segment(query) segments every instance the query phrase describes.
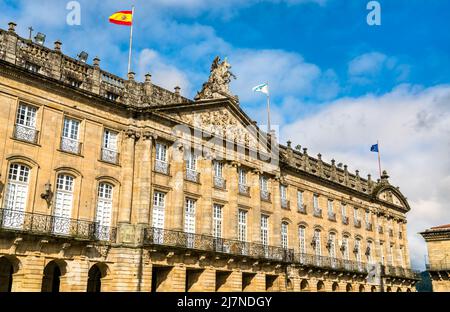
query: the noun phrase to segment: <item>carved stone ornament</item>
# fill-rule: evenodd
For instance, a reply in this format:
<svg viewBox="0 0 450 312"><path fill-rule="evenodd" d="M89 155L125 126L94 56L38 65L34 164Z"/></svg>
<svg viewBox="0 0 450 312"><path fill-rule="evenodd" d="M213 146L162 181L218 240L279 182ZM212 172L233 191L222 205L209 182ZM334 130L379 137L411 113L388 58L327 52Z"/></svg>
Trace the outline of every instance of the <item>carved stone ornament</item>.
<svg viewBox="0 0 450 312"><path fill-rule="evenodd" d="M199 92L194 100L220 99L225 98L232 98L236 99L236 97L231 94L229 89L229 85L232 78L236 79L236 76L230 71L231 67L226 58L221 62L220 56L217 56L212 63L209 80L203 84L202 90Z"/></svg>

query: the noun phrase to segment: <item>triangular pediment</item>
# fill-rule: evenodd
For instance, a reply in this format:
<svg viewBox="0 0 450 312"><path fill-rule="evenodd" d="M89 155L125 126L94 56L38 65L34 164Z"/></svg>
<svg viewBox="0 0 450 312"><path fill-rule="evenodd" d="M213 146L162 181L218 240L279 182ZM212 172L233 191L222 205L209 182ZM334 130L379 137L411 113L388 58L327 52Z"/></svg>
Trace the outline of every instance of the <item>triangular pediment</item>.
<svg viewBox="0 0 450 312"><path fill-rule="evenodd" d="M205 102L183 105L178 105L175 107L163 107L157 111L166 115L185 124L189 125L196 129L199 129L214 136L220 137L244 146L254 149L264 145L265 139L256 125L235 103L227 101L205 101Z"/></svg>
<svg viewBox="0 0 450 312"><path fill-rule="evenodd" d="M409 205L406 199L401 193L398 189L390 185L385 185L387 186L382 186L375 190L375 195L378 200L400 207L407 211L411 210L410 209Z"/></svg>

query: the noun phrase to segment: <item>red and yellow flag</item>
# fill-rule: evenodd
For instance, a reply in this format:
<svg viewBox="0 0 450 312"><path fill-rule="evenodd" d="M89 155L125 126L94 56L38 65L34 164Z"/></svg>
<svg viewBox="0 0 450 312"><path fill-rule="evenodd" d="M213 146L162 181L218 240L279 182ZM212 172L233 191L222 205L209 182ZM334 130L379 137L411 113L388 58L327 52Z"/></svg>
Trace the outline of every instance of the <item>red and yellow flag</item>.
<svg viewBox="0 0 450 312"><path fill-rule="evenodd" d="M132 26L133 20L133 12L131 11L119 11L110 16L109 21L114 24L129 26Z"/></svg>

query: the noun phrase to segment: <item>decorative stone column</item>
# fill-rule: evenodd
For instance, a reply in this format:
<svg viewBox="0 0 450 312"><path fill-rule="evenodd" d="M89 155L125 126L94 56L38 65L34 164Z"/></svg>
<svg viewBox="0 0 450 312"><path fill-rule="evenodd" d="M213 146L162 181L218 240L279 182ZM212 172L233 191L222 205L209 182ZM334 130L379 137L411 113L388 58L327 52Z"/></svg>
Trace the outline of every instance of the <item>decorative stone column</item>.
<svg viewBox="0 0 450 312"><path fill-rule="evenodd" d="M135 149L135 142L141 137L135 130L129 129L125 133L123 154L122 161L122 186L119 216L119 242L132 243L134 239L134 232L131 223L131 218L133 194L133 190L134 182L133 184Z"/></svg>

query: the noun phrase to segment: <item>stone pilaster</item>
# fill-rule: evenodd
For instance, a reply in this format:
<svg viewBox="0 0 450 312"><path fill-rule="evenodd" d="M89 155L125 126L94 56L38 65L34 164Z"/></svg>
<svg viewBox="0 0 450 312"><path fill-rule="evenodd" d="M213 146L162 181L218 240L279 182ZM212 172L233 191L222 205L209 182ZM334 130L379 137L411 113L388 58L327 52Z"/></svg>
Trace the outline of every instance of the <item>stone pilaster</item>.
<svg viewBox="0 0 450 312"><path fill-rule="evenodd" d="M172 159L170 170L172 177L170 184L171 189L172 187L171 201L172 205L170 214L171 216L171 225L172 229L177 230L184 230L183 215L184 217L184 185L185 165L184 146L180 144L179 146L174 145L173 147L172 154L173 158ZM197 210L199 210L199 203L197 203Z"/></svg>

